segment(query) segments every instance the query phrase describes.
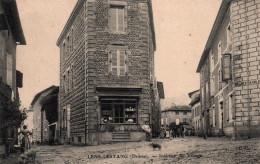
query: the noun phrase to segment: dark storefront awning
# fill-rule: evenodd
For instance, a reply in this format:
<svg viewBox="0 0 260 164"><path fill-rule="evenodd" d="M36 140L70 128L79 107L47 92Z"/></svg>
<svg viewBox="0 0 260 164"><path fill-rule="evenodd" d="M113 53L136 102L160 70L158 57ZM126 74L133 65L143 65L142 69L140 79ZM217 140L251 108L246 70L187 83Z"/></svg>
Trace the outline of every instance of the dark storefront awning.
<svg viewBox="0 0 260 164"><path fill-rule="evenodd" d="M98 92L99 99L123 98L123 97L128 98L138 98L140 97L142 88L140 87L115 87L99 86L100 87L96 87L96 88Z"/></svg>

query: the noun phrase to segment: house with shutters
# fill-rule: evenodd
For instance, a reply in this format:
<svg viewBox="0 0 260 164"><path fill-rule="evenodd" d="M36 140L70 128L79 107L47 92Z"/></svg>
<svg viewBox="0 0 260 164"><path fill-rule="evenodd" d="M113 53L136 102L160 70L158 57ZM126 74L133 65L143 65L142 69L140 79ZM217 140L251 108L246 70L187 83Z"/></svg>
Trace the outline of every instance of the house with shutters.
<svg viewBox="0 0 260 164"><path fill-rule="evenodd" d="M205 132L210 135L224 135L239 138L248 138L258 136L260 136L260 93L260 76L259 67L260 63L259 42L259 18L258 14L260 11L259 1L255 0L248 1L240 0L223 0L219 10L218 14L203 52L198 66L197 71L200 75L200 85L202 117L202 127Z"/></svg>
<svg viewBox="0 0 260 164"><path fill-rule="evenodd" d="M0 2L0 110L5 110L9 103L10 102L15 103L19 103L19 99L18 88L22 88L22 82L23 74L16 69L16 49L17 45L25 45L26 43L21 24L17 7L16 1L2 0ZM3 130L3 122L0 122L0 154L4 154L4 143L7 138L11 139L15 143L17 128L9 127L8 130ZM0 114L0 121L3 120Z"/></svg>
<svg viewBox="0 0 260 164"><path fill-rule="evenodd" d="M201 112L200 95L200 90L196 90L196 91L191 92L188 94L191 100L190 104L189 105L191 108L192 121L192 125L194 128L195 133L196 135L201 134Z"/></svg>
<svg viewBox="0 0 260 164"><path fill-rule="evenodd" d="M145 140L145 133L142 129L141 126L147 123L154 129L160 130L160 107L159 103L161 98L157 88L157 84L154 72L154 52L156 48L152 6L151 0L84 0L78 0L77 3L57 41L57 45L60 49L60 81L59 104L60 138L62 143L67 143L91 145L114 142L125 141L136 141ZM163 89L161 82L159 87Z"/></svg>

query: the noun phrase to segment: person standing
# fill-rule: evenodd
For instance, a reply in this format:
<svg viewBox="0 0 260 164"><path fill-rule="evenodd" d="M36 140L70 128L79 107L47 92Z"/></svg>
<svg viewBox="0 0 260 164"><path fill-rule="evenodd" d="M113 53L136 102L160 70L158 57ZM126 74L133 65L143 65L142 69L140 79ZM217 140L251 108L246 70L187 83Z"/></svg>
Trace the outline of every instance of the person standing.
<svg viewBox="0 0 260 164"><path fill-rule="evenodd" d="M29 137L29 135L33 134L27 130L27 126L25 124L23 127L23 130L17 134L20 134L18 135L22 134L21 150L22 153L31 148Z"/></svg>

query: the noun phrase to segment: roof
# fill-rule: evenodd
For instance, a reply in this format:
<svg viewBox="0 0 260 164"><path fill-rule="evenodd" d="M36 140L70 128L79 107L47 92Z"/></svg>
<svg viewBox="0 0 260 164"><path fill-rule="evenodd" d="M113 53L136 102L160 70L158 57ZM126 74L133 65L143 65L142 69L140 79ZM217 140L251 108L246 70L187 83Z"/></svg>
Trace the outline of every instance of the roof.
<svg viewBox="0 0 260 164"><path fill-rule="evenodd" d="M229 7L230 3L233 0L223 0L222 2L216 18L210 34L205 47L198 65L196 72L199 73L202 67L202 66L206 60L207 59L210 48L214 40L216 35L217 35L218 30L222 22Z"/></svg>
<svg viewBox="0 0 260 164"><path fill-rule="evenodd" d="M4 12L4 13L6 16L7 21L14 37L15 41L20 43L20 45L26 45L25 37L23 31L20 19L18 10L16 1L14 0L0 0L0 2L2 5Z"/></svg>
<svg viewBox="0 0 260 164"><path fill-rule="evenodd" d="M74 20L76 16L79 11L80 8L86 0L78 0L68 20L63 29L63 30L60 35L56 43L57 46L60 45L60 44L67 33L72 25ZM152 34L152 38L153 42L154 50L156 50L156 42L155 33L154 24L153 15L152 4L152 0L147 0L147 2L149 10L149 15L151 30Z"/></svg>
<svg viewBox="0 0 260 164"><path fill-rule="evenodd" d="M175 106L167 109L163 111L160 112L176 111L191 111L191 107L184 105L182 106Z"/></svg>
<svg viewBox="0 0 260 164"><path fill-rule="evenodd" d="M157 82L157 85L159 97L160 99L164 99L165 98L164 91L163 83L161 82Z"/></svg>
<svg viewBox="0 0 260 164"><path fill-rule="evenodd" d="M57 88L57 86L54 86L54 85L42 91L35 95L35 96L32 102L31 101L31 106L33 106L38 99L39 99L42 94L49 91L56 90Z"/></svg>
<svg viewBox="0 0 260 164"><path fill-rule="evenodd" d="M65 35L69 30L72 25L73 21L74 21L76 16L79 11L79 10L83 5L83 3L87 0L78 0L71 14L70 15L70 16L63 29L57 41L56 45L58 46L62 41L62 40L65 36Z"/></svg>
<svg viewBox="0 0 260 164"><path fill-rule="evenodd" d="M192 95L201 90L198 90L200 89L196 90L192 92L188 93L189 97L191 98Z"/></svg>

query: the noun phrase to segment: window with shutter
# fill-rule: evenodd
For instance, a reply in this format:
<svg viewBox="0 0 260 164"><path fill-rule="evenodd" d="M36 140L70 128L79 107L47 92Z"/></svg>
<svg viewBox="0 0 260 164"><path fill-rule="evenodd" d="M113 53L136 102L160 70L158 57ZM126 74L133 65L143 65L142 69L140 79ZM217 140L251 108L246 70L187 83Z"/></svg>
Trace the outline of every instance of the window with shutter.
<svg viewBox="0 0 260 164"><path fill-rule="evenodd" d="M233 106L233 100L232 96L233 98L232 94L229 94L228 99L228 113L229 115L228 120L231 121L232 121L233 117L233 108L232 110Z"/></svg>
<svg viewBox="0 0 260 164"><path fill-rule="evenodd" d="M109 52L108 58L109 62L109 68L108 68L112 75L123 76L126 74L128 67L127 65L128 59L127 51L123 49L125 49L126 48L121 48L117 46L113 48Z"/></svg>
<svg viewBox="0 0 260 164"><path fill-rule="evenodd" d="M220 55L222 55L221 42L219 42L218 47L218 58L219 62L222 56Z"/></svg>
<svg viewBox="0 0 260 164"><path fill-rule="evenodd" d="M222 79L223 81L230 80L231 78L231 54L224 54L222 60Z"/></svg>
<svg viewBox="0 0 260 164"><path fill-rule="evenodd" d="M227 27L226 33L227 37L226 35L227 39L226 37L227 41L227 47L231 42L231 28L229 23Z"/></svg>
<svg viewBox="0 0 260 164"><path fill-rule="evenodd" d="M108 23L108 27L110 32L125 32L126 25L125 18L126 20L126 16L125 7L123 6L111 6L108 11L109 17Z"/></svg>
<svg viewBox="0 0 260 164"><path fill-rule="evenodd" d="M7 57L7 81L6 81L8 85L12 88L13 74L13 58L12 54L8 54Z"/></svg>

